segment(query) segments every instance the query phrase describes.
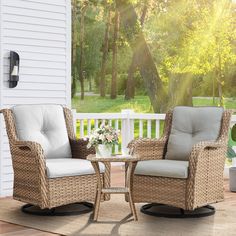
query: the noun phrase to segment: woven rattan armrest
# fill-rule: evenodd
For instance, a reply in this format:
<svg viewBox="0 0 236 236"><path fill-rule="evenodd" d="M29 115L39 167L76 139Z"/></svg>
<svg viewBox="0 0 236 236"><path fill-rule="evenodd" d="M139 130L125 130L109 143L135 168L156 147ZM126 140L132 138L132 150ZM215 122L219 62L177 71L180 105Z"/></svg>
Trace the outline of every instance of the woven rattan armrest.
<svg viewBox="0 0 236 236"><path fill-rule="evenodd" d="M48 207L48 199L47 195L49 190L47 174L46 173L46 163L44 153L41 145L35 142L29 141L25 141L11 140L10 142L14 173L14 193L13 195L14 199L33 204L38 205L42 208ZM32 192L29 193L29 188L32 188ZM28 187L24 188L26 181Z"/></svg>
<svg viewBox="0 0 236 236"><path fill-rule="evenodd" d="M212 149L223 147L225 147L225 143L217 141L202 141L204 142L199 142L196 146L202 150L207 148Z"/></svg>
<svg viewBox="0 0 236 236"><path fill-rule="evenodd" d="M205 155L207 155L207 152L216 151L218 150L220 152L224 151L226 144L222 142L218 141L204 141L198 143L193 146L189 161L190 165L190 169L194 167L197 167L198 163L199 162L204 161L206 160Z"/></svg>
<svg viewBox="0 0 236 236"><path fill-rule="evenodd" d="M88 140L84 139L70 139L70 142L72 154L72 158L85 159L86 159L89 154L95 154L95 147L87 148Z"/></svg>
<svg viewBox="0 0 236 236"><path fill-rule="evenodd" d="M135 156L142 160L157 159L162 159L164 154L165 147L167 139L164 138L158 139L142 138L131 141L128 145L129 150L130 148L130 154Z"/></svg>
<svg viewBox="0 0 236 236"><path fill-rule="evenodd" d="M200 158L203 151L207 149L208 150L212 150L220 148L224 148L225 147L225 143L218 141L203 141L198 143L193 146L192 151L190 155L190 162L192 161L196 161L196 159Z"/></svg>
<svg viewBox="0 0 236 236"><path fill-rule="evenodd" d="M39 153L43 154L43 150L40 144L35 142L29 141L14 141L10 143L12 144L10 145L13 145L13 147L17 147L19 150L29 153L31 153L31 155L35 155Z"/></svg>
<svg viewBox="0 0 236 236"><path fill-rule="evenodd" d="M219 141L214 142L209 141L205 142L200 142L195 145L192 150L189 161L189 172L187 182L187 187L186 185L187 192L186 199L187 209L194 209L195 207L202 206L202 198L198 196L196 197L195 193L203 192L207 189L208 193L214 193L216 186L216 181L218 183L222 182L221 186L223 186L223 173L227 147L226 143Z"/></svg>
<svg viewBox="0 0 236 236"><path fill-rule="evenodd" d="M193 146L192 151L190 155L189 163L189 167L190 177L196 173L198 168L199 169L202 166L206 167L209 163L208 158L210 155L211 153L211 160L215 158L220 158L223 162L226 152L226 144L222 142L218 141L204 141L198 143ZM216 164L218 163L216 162L215 162Z"/></svg>
<svg viewBox="0 0 236 236"><path fill-rule="evenodd" d="M44 153L42 148L41 145L35 142L29 141L14 141L9 143L12 146L11 151L12 157L13 159L16 158L17 162L22 163L31 163L38 163L39 169L41 169L43 175L45 178L46 165Z"/></svg>

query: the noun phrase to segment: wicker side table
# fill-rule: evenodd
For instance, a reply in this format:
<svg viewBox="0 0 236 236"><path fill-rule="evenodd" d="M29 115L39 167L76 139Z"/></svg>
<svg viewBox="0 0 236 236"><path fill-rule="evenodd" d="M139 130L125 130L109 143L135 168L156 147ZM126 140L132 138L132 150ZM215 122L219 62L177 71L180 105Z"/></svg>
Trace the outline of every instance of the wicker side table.
<svg viewBox="0 0 236 236"><path fill-rule="evenodd" d="M97 177L97 192L95 200L94 219L96 221L97 221L102 194L107 194L105 193L114 194L127 194L131 211L133 215L135 221L137 221L138 220L136 211L132 196L132 180L135 168L137 164L138 160L139 159L131 156L125 156L115 155L110 157L104 158L99 158L94 155L88 155L87 160L91 161ZM107 163L116 162L123 162L127 163L127 173L126 177L125 186L123 187L113 187L105 188L101 180L100 175L99 162L101 162L106 166Z"/></svg>

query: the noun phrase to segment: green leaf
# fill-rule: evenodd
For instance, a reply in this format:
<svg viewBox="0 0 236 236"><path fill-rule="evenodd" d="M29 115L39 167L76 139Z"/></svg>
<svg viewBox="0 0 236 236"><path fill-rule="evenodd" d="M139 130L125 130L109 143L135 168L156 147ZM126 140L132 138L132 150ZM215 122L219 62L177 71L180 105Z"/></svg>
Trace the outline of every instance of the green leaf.
<svg viewBox="0 0 236 236"><path fill-rule="evenodd" d="M231 132L231 137L234 142L236 142L236 124L232 127Z"/></svg>
<svg viewBox="0 0 236 236"><path fill-rule="evenodd" d="M232 147L228 146L227 155L227 156L229 159L236 158L236 154Z"/></svg>

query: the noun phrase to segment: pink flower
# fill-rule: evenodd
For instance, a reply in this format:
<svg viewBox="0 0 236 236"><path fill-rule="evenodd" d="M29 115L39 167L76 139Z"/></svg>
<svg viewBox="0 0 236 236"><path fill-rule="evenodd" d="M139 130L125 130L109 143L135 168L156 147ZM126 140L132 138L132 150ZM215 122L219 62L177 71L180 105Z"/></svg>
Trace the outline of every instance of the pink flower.
<svg viewBox="0 0 236 236"><path fill-rule="evenodd" d="M109 134L105 136L107 137L105 138L109 141L107 142L112 142L113 138L113 136Z"/></svg>

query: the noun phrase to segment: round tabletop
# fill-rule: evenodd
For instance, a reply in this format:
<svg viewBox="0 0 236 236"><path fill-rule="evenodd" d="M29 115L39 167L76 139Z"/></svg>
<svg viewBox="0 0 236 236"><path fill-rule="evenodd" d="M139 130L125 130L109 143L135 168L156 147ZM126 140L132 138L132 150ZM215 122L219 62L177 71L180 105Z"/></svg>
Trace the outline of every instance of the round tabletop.
<svg viewBox="0 0 236 236"><path fill-rule="evenodd" d="M103 162L135 162L139 160L138 158L130 155L112 155L109 157L96 157L96 155L92 154L91 154L87 156L87 160L94 162L100 162L98 161Z"/></svg>

